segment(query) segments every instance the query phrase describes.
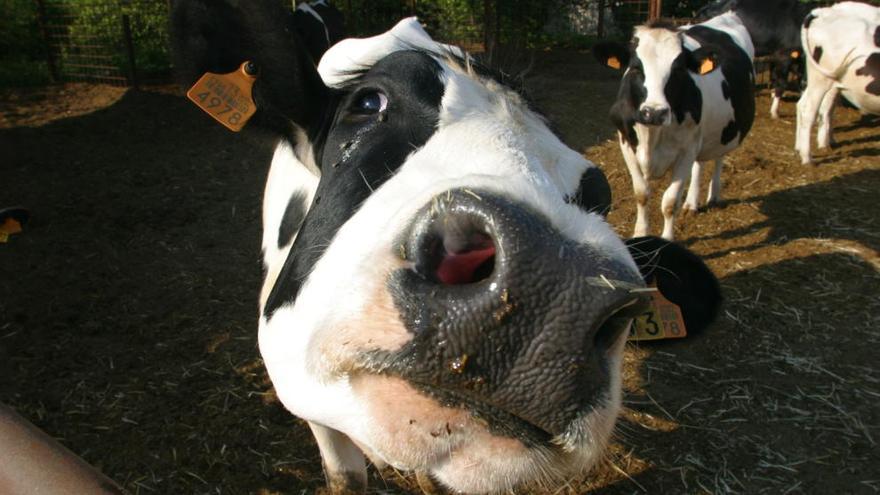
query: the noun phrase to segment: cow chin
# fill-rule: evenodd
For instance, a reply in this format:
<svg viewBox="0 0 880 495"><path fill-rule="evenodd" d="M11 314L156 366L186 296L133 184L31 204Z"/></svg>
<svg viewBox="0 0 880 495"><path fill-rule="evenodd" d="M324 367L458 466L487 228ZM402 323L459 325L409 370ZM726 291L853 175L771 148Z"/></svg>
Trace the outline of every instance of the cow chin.
<svg viewBox="0 0 880 495"><path fill-rule="evenodd" d="M419 391L418 387L401 378L364 372L350 375L350 388L366 414L365 422L370 425L356 441L370 457L384 461L398 469L427 472L448 488L461 493L500 493L516 487L549 488L588 472L602 458L620 409L621 393L621 365L625 336L621 336L611 354L611 376L604 399L570 425L566 432L541 445L529 445L518 439L494 433L490 425L465 407L448 407Z"/></svg>

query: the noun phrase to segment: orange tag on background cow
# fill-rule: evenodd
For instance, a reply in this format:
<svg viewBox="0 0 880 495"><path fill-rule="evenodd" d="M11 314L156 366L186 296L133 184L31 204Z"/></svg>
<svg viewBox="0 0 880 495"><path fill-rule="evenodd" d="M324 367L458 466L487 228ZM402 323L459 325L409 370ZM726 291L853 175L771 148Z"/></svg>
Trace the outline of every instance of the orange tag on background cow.
<svg viewBox="0 0 880 495"><path fill-rule="evenodd" d="M799 58L800 55L798 51L797 50L793 50L790 54L791 58L795 59Z"/></svg>
<svg viewBox="0 0 880 495"><path fill-rule="evenodd" d="M714 70L715 66L714 62L711 58L707 58L702 60L699 70L699 74L704 75Z"/></svg>
<svg viewBox="0 0 880 495"><path fill-rule="evenodd" d="M256 76L251 63L246 61L235 72L224 74L205 73L187 93L187 97L203 110L224 126L235 132L240 131L257 110L252 95L252 89Z"/></svg>
<svg viewBox="0 0 880 495"><path fill-rule="evenodd" d="M657 290L650 292L651 300L648 310L634 318L628 341L641 341L682 338L687 336L685 325L679 307L665 297Z"/></svg>
<svg viewBox="0 0 880 495"><path fill-rule="evenodd" d="M620 69L621 65L619 60L616 56L612 56L607 59L606 63L608 67L615 69Z"/></svg>

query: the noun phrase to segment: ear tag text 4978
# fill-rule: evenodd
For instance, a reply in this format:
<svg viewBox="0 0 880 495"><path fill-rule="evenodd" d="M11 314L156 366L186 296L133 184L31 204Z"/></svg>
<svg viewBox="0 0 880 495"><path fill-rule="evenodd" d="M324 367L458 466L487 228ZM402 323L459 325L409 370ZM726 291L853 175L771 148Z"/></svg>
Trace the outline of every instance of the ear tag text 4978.
<svg viewBox="0 0 880 495"><path fill-rule="evenodd" d="M681 313L680 308L662 295L659 290L650 292L651 300L648 310L634 318L628 341L642 341L679 338L686 337L687 333Z"/></svg>
<svg viewBox="0 0 880 495"><path fill-rule="evenodd" d="M256 76L256 69L252 63L248 61L242 64L236 71L225 74L205 73L190 89L187 93L187 97L203 110L220 123L234 132L240 131L257 110L252 95L252 89Z"/></svg>

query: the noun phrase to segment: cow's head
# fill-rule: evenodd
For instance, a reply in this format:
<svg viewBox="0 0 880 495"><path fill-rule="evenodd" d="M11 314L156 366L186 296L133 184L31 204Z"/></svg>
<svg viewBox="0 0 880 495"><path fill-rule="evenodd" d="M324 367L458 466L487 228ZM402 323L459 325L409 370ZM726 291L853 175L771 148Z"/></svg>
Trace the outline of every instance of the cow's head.
<svg viewBox="0 0 880 495"><path fill-rule="evenodd" d="M699 91L690 74L708 74L716 69L715 57L709 50L686 45L691 43L676 26L660 21L636 28L629 46L614 42L605 42L594 45L593 54L601 64L624 72L616 107L612 112L623 115L627 120L650 126L668 125L673 122L673 116L679 124L684 121L686 110L700 104Z"/></svg>
<svg viewBox="0 0 880 495"><path fill-rule="evenodd" d="M369 39L341 41L323 57L319 73L279 21L274 2L246 2L240 11L219 2L188 2L175 8L177 61L192 79L205 71L233 71L244 59L254 61L260 73L253 91L260 111L254 122L281 135L266 194L280 181L297 181L289 204L267 202L267 228L287 230L278 237L277 261L269 260L260 316L260 349L280 400L293 414L348 436L366 455L401 469L427 471L448 486L464 492L498 492L523 483L554 482L591 467L603 453L621 404L621 358L631 318L645 306L641 269L668 280L694 331L708 325L719 299L716 281L703 264L681 247L652 238L623 243L604 220L611 194L603 173L579 154L565 146L518 94L480 70L460 51L433 42L414 19L404 20L388 33ZM327 451L321 443L325 462L338 467L341 456ZM280 217L293 210L296 228Z"/></svg>

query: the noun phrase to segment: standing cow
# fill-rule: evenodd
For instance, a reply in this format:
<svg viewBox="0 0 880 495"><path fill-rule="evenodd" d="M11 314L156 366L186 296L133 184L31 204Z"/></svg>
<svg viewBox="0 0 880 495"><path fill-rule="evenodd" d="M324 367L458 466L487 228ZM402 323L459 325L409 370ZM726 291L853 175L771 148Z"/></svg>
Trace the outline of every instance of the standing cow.
<svg viewBox="0 0 880 495"><path fill-rule="evenodd" d="M829 147L831 139L831 116L838 92L863 113L880 114L880 7L854 2L842 2L831 7L815 9L805 18L801 32L802 41L807 61L807 86L798 103L796 142L795 148L803 164L809 164L811 160L810 133L818 112L820 119L817 140L819 148Z"/></svg>
<svg viewBox="0 0 880 495"><path fill-rule="evenodd" d="M661 208L664 218L663 237L672 240L674 219L680 204L684 183L691 178L684 209L698 210L700 171L700 162L714 160L715 168L707 199L709 205L720 199L720 180L723 156L740 145L752 126L755 110L754 95L753 48L747 32L736 13L728 12L703 23L680 29L660 21L637 27L629 47L616 43L604 43L594 46L594 54L601 63L624 71L617 99L611 109L611 119L618 131L619 143L632 179L637 206L636 236L647 235L649 227L646 206L649 195L649 179L658 178L671 168L673 179L663 195Z"/></svg>
<svg viewBox="0 0 880 495"><path fill-rule="evenodd" d="M600 170L560 141L522 98L458 50L434 42L412 18L380 36L340 42L324 55L319 72L278 14L280 7L272 0L231 3L220 0L181 0L174 6L174 47L183 73L191 82L204 72L230 72L248 59L258 74L253 90L258 111L251 123L279 136L264 200L266 279L260 302L259 347L280 401L292 412L308 421L317 441L332 492L362 492L366 483L365 454L377 464L427 473L459 493L499 493L521 484L559 484L601 460L620 407L622 349L633 314L643 309L645 277L653 278L662 293L681 306L688 329L697 332L712 320L719 301L718 283L700 260L680 246L654 237L620 241L601 214L611 202L608 184ZM274 186L293 183L293 193Z"/></svg>
<svg viewBox="0 0 880 495"><path fill-rule="evenodd" d="M746 28L750 36L756 57L769 56L772 68L771 75L772 99L770 111L772 118L779 118L778 109L781 98L788 85L789 73L801 74L803 70L803 54L801 49L800 28L803 20L810 11L810 5L797 0L719 0L703 7L696 14L697 20L705 20L731 10L736 13Z"/></svg>

